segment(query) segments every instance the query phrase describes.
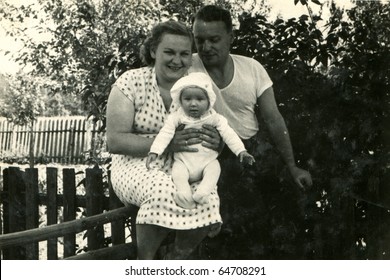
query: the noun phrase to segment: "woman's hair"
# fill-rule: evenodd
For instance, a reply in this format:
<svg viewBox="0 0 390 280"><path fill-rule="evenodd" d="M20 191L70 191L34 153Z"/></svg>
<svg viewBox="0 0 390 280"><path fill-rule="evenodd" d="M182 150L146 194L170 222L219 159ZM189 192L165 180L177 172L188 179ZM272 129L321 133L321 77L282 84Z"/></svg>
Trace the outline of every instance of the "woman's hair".
<svg viewBox="0 0 390 280"><path fill-rule="evenodd" d="M232 32L233 28L232 19L231 15L229 11L220 7L213 5L209 5L202 7L195 15L192 19L192 24L197 19L205 22L220 21L224 22L226 27L227 32Z"/></svg>
<svg viewBox="0 0 390 280"><path fill-rule="evenodd" d="M164 22L158 24L152 28L150 36L146 38L141 47L140 52L140 57L143 63L149 66L153 66L155 62L155 59L151 57L151 50L156 50L158 46L162 39L163 35L167 34L184 36L189 38L191 41L191 46L192 44L193 38L191 30L184 24L180 22L171 20Z"/></svg>

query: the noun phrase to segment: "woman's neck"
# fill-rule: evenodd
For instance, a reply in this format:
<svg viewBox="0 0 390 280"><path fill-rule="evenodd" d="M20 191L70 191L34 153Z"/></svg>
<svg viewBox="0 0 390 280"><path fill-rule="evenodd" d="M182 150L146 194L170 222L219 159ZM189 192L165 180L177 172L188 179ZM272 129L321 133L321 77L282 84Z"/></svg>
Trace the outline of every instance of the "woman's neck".
<svg viewBox="0 0 390 280"><path fill-rule="evenodd" d="M156 76L157 84L159 88L167 91L171 91L170 90L176 81L167 80L160 77Z"/></svg>
<svg viewBox="0 0 390 280"><path fill-rule="evenodd" d="M173 84L163 84L165 85L158 84L160 95L162 99L166 110L169 111L172 101L172 99L170 93L170 89L172 88Z"/></svg>

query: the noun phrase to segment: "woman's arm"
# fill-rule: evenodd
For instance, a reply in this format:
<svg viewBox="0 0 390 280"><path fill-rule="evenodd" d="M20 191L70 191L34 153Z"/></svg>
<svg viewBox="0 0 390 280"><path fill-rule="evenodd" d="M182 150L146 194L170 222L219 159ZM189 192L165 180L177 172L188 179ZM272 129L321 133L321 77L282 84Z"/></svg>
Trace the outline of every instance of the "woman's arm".
<svg viewBox="0 0 390 280"><path fill-rule="evenodd" d="M114 85L108 98L106 118L107 116L107 142L108 148L111 153L129 155L140 157L146 156L148 153L154 139L151 139L139 136L132 133L135 113L134 104Z"/></svg>

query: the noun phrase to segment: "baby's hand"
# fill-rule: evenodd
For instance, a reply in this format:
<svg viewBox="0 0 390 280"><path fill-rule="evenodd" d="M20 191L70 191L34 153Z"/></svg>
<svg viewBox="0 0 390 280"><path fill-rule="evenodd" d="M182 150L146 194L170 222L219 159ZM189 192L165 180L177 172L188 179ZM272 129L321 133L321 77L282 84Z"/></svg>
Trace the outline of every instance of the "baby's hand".
<svg viewBox="0 0 390 280"><path fill-rule="evenodd" d="M248 151L244 151L239 154L239 159L242 164L243 161L246 165L246 163L250 165L252 165L255 161L254 157L247 152Z"/></svg>
<svg viewBox="0 0 390 280"><path fill-rule="evenodd" d="M150 164L154 161L155 161L158 155L155 153L149 153L149 154L146 161L146 166L149 171L150 168Z"/></svg>

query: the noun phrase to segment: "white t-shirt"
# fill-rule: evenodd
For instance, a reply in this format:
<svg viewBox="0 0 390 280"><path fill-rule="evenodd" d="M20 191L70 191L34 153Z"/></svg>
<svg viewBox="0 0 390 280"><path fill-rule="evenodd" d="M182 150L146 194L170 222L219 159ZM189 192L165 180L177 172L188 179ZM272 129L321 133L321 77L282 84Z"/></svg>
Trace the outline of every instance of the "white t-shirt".
<svg viewBox="0 0 390 280"><path fill-rule="evenodd" d="M265 90L272 86L272 82L268 74L262 65L254 59L238 55L231 55L233 60L234 68L233 78L229 85L220 90L213 81L213 88L217 96L214 108L217 112L223 115L228 120L229 124L237 133L241 139L248 139L254 136L258 130L258 123L255 112L255 107L257 100ZM198 54L194 54L192 66L188 72L202 72L208 74Z"/></svg>

